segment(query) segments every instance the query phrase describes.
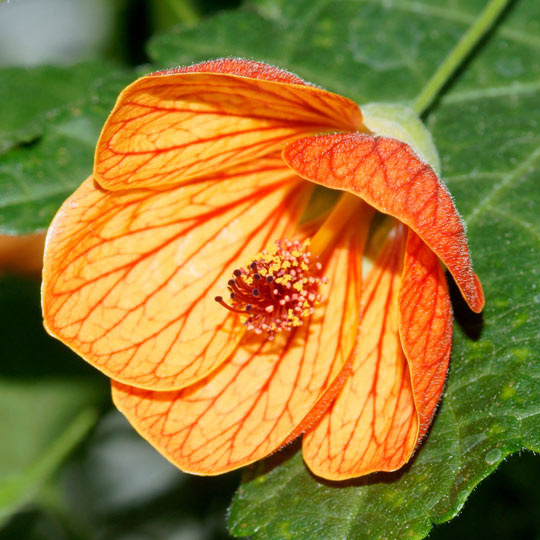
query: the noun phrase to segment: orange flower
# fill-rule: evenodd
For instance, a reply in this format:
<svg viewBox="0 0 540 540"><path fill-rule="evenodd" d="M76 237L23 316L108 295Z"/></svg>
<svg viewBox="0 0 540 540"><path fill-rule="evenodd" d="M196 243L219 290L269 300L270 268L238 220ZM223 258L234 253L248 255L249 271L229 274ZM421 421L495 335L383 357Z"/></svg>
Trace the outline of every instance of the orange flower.
<svg viewBox="0 0 540 540"><path fill-rule="evenodd" d="M218 474L257 461L302 434L304 459L315 474L330 479L342 479L403 466L428 428L444 384L451 347L451 309L441 260L451 273L473 311L483 309L482 289L472 269L463 227L447 189L404 142L372 135L364 125L359 107L348 99L307 84L292 74L258 63L228 58L139 78L121 93L98 141L94 173L63 205L48 231L43 276L43 312L48 330L112 379L114 402L143 436L180 469L199 474ZM346 193L324 220L299 225L315 183ZM374 209L394 217L380 249L362 283L362 260Z"/></svg>

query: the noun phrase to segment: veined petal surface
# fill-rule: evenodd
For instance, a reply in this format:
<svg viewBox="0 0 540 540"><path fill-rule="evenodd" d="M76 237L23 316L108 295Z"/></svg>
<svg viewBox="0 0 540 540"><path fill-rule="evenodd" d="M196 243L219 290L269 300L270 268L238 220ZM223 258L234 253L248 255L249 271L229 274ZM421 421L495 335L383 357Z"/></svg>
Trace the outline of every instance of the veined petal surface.
<svg viewBox="0 0 540 540"><path fill-rule="evenodd" d="M42 298L45 322L49 331L110 377L140 387L167 390L181 388L204 377L226 359L241 337L236 316L216 304L213 297L223 293L234 268L275 240L291 233L309 197L310 186L285 167L279 156L272 156L165 191L135 190L107 193L89 178L63 205L49 229L45 256Z"/></svg>
<svg viewBox="0 0 540 540"><path fill-rule="evenodd" d="M330 281L322 293L328 292L328 298L303 325L290 333L277 334L273 342L262 336L247 334L239 348L217 371L195 385L177 392L150 392L113 382L113 396L115 403L141 435L182 470L198 474L210 475L222 473L253 462L280 448L326 394L335 388L334 384L348 364L355 342L359 317L361 254L364 232L350 228L333 251L324 271Z"/></svg>
<svg viewBox="0 0 540 540"><path fill-rule="evenodd" d="M409 229L399 295L399 328L403 350L408 360L417 412L419 417L419 439L424 436L429 427L444 386L450 357L452 342L452 312L446 279L440 263L437 257L414 231Z"/></svg>
<svg viewBox="0 0 540 540"><path fill-rule="evenodd" d="M394 139L350 133L304 138L288 144L283 153L285 161L301 176L330 188L348 191L357 195L381 212L392 215L413 229L440 258L452 274L464 297L473 311L480 312L485 304L481 284L473 271L463 224L449 193L430 167L419 159L407 144Z"/></svg>
<svg viewBox="0 0 540 540"><path fill-rule="evenodd" d="M308 134L340 130L354 130L363 129L361 112L355 103L343 97L312 86L280 82L284 78L276 76L278 82L261 78L251 78L229 73L207 73L201 66L201 72L180 72L147 76L137 80L122 92L102 131L95 153L94 179L102 186L114 190L135 187L159 188L181 184L197 177L256 158L282 148L285 142Z"/></svg>
<svg viewBox="0 0 540 540"><path fill-rule="evenodd" d="M367 276L362 297L362 319L350 377L346 381L338 397L314 429L306 434L303 441L303 458L313 473L326 479L341 480L357 477L376 471L390 471L398 469L408 460L415 447L418 434L418 424L407 361L402 351L399 333L399 321L398 300L406 234L406 228L400 224L394 229L395 233L385 245Z"/></svg>

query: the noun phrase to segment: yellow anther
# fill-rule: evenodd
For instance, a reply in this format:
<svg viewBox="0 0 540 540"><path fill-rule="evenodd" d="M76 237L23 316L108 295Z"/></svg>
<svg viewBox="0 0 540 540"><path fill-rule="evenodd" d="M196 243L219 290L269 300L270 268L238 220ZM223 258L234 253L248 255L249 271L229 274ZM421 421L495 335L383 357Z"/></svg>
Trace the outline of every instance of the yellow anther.
<svg viewBox="0 0 540 540"><path fill-rule="evenodd" d="M275 333L290 330L303 324L305 318L311 316L316 305L320 303L322 298L318 291L320 284L324 282L324 277L320 277L321 264L311 260L311 253L305 249L309 242L282 240L267 250L263 250L254 258L233 272L233 278L228 283L231 305L227 304L220 295L216 297L216 301L229 310L239 314L241 322L251 331L257 334L265 333L269 334L269 339L273 339Z"/></svg>

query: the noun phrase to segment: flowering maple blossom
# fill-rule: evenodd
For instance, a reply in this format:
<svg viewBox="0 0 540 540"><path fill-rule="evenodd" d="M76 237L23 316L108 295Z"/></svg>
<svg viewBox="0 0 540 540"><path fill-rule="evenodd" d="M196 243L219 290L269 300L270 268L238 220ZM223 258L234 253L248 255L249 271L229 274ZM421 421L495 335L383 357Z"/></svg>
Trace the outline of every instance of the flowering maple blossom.
<svg viewBox="0 0 540 540"><path fill-rule="evenodd" d="M48 232L43 275L43 310L47 330L112 379L114 402L141 435L181 469L198 474L219 474L259 460L303 434L303 458L314 473L328 479L344 479L378 471L394 470L406 463L429 427L443 388L451 348L452 314L442 262L452 275L470 307L477 312L483 308L483 292L471 266L464 229L447 189L405 142L373 135L363 123L360 108L348 99L313 86L287 72L257 62L225 59L152 74L136 81L123 91L104 127L96 149L94 174L62 205ZM316 184L345 193L332 211L302 225L300 220ZM392 216L370 270L363 277L362 262L374 211Z"/></svg>

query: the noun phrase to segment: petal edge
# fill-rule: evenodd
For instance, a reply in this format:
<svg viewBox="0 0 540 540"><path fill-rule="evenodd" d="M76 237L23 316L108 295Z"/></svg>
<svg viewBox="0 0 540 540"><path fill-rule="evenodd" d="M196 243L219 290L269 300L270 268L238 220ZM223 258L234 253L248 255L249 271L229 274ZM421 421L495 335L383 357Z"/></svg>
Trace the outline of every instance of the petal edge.
<svg viewBox="0 0 540 540"><path fill-rule="evenodd" d="M394 139L352 133L308 137L288 144L283 151L284 161L302 177L330 188L348 191L359 196L379 211L394 216L415 231L440 258L453 276L465 299L473 311L480 312L484 305L484 296L480 282L473 271L464 226L448 191L429 166L421 161L407 144Z"/></svg>

